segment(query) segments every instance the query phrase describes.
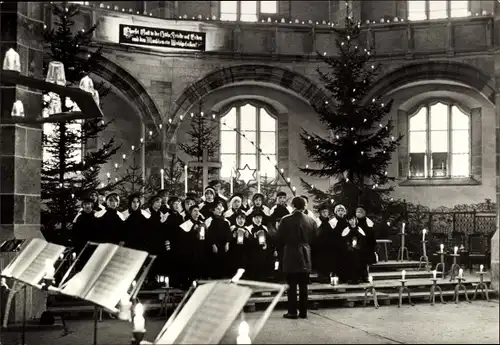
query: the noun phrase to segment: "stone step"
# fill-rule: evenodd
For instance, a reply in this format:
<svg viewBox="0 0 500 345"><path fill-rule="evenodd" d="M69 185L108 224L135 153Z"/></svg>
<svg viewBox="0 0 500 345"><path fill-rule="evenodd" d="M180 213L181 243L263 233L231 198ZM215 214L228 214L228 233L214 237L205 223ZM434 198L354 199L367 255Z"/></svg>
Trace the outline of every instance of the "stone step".
<svg viewBox="0 0 500 345"><path fill-rule="evenodd" d="M373 272L388 271L408 269L417 269L420 265L419 261L402 261L390 260L388 261L380 261L370 266L370 271Z"/></svg>

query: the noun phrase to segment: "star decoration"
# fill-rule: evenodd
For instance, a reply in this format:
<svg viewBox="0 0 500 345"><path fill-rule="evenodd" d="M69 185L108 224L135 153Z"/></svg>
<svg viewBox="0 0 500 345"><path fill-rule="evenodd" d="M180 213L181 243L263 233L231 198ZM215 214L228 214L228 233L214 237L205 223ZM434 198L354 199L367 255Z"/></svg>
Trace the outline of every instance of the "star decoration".
<svg viewBox="0 0 500 345"><path fill-rule="evenodd" d="M256 179L255 174L256 176L256 169L250 169L249 164L245 165L243 169L238 169L237 172L237 180L240 180L247 184L251 181L255 181Z"/></svg>

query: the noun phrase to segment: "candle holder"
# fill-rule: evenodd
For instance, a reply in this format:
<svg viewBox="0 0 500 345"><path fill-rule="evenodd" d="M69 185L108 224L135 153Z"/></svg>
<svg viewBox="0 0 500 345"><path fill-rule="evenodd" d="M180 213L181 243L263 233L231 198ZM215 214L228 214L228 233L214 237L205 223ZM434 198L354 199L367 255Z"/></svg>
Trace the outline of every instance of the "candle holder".
<svg viewBox="0 0 500 345"><path fill-rule="evenodd" d="M408 250L405 245L405 239L406 233L402 232L399 234L401 237L401 245L398 251L397 261L405 261L405 253L407 261L409 261L409 254Z"/></svg>
<svg viewBox="0 0 500 345"><path fill-rule="evenodd" d="M406 280L400 280L401 284L398 291L399 300L398 303L398 308L401 307L403 300L403 293L406 292L408 296L408 301L411 306L412 306L416 305L411 301L411 294L409 288L404 284L408 281Z"/></svg>
<svg viewBox="0 0 500 345"><path fill-rule="evenodd" d="M144 338L146 332L145 330L143 331L135 331L132 333L133 337L131 341L131 345L140 345Z"/></svg>
<svg viewBox="0 0 500 345"><path fill-rule="evenodd" d="M426 249L426 245L427 241L425 240L423 240L421 241L422 245L422 255L419 260L419 265L418 270L420 270L422 266L423 264L425 269L425 270L429 270L430 265L428 255L427 257Z"/></svg>
<svg viewBox="0 0 500 345"><path fill-rule="evenodd" d="M441 251L437 253L440 255L440 262L436 265L435 270L441 273L442 275L442 279L445 279L446 273L445 265L445 261L444 258L446 254L444 251ZM441 271L439 271L439 268L441 268Z"/></svg>
<svg viewBox="0 0 500 345"><path fill-rule="evenodd" d="M454 280L458 275L459 269L460 271L460 267L457 263L457 258L460 257L460 254L450 254L451 257L453 257L453 261L452 265L450 269L450 282Z"/></svg>
<svg viewBox="0 0 500 345"><path fill-rule="evenodd" d="M430 289L429 303L430 301L432 306L436 305L435 304L435 295L436 289L439 293L439 296L442 304L446 304L445 300L444 302L443 293L441 288L438 284L437 286L437 278L430 279L432 280L433 284Z"/></svg>
<svg viewBox="0 0 500 345"><path fill-rule="evenodd" d="M458 304L459 302L459 297L460 293L459 293L461 289L464 291L466 301L469 303L471 303L471 302L468 297L468 293L466 288L464 284L463 285L463 281L465 281L465 278L461 277L457 277L458 282L456 285L454 290L455 290L454 296L455 304Z"/></svg>
<svg viewBox="0 0 500 345"><path fill-rule="evenodd" d="M374 305L374 306L377 310L379 307L378 299L377 297L377 293L375 287L373 283L369 283L371 284L369 286L365 288L364 301L364 306L365 308L368 302L368 294L371 294L373 299Z"/></svg>
<svg viewBox="0 0 500 345"><path fill-rule="evenodd" d="M53 284L54 279L52 278L43 278L43 280L41 290L44 291L48 291L49 289Z"/></svg>
<svg viewBox="0 0 500 345"><path fill-rule="evenodd" d="M489 287L488 287L487 283L484 282L484 275L486 272L479 271L481 272L476 272L480 277L480 283L476 286L474 294L472 298L472 300L475 300L477 296L478 290L481 289L481 293L488 302L490 301L488 291Z"/></svg>

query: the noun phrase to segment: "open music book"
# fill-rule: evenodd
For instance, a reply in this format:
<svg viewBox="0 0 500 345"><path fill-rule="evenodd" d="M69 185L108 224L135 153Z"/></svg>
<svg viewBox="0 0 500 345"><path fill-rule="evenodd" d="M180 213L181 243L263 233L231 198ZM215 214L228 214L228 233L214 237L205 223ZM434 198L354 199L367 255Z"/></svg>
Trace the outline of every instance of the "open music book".
<svg viewBox="0 0 500 345"><path fill-rule="evenodd" d="M86 300L103 307L113 312L117 312L116 307L121 298L125 295L141 269L149 254L146 252L123 247L114 244L104 243L98 245L94 252L81 271L74 276L61 288L56 291L66 295L80 298Z"/></svg>
<svg viewBox="0 0 500 345"><path fill-rule="evenodd" d="M234 322L252 294L252 289L248 287L222 282L212 282L197 287L193 294L173 321L166 324L157 337L153 344L216 344L220 342L228 330Z"/></svg>
<svg viewBox="0 0 500 345"><path fill-rule="evenodd" d="M2 271L1 276L15 279L31 286L40 287L40 283L46 272L46 263L48 259L53 266L63 252L67 249L63 246L51 243L39 238L33 238L24 246L14 260Z"/></svg>

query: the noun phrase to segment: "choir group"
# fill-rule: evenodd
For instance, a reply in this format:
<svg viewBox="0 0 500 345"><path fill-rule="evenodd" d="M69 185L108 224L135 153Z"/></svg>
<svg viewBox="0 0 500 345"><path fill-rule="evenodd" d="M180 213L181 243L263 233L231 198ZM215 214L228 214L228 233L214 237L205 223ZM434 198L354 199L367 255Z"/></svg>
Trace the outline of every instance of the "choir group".
<svg viewBox="0 0 500 345"><path fill-rule="evenodd" d="M281 218L295 211L287 203L287 194L281 191L276 194L276 204L270 208L265 205L264 195L257 193L249 200L243 200L242 195L234 195L228 200L220 193L220 181L212 181L209 187L205 188L203 197L199 201L196 195L189 194L182 200L163 190L149 200L148 205L143 205L141 194L129 195L126 211L118 211L120 200L116 192L106 195L104 205L100 205L99 194L94 191L81 201L82 207L73 221L72 234L73 246L80 251L88 241L100 243L113 243L148 252L158 257L150 273L150 282L158 275L169 276L172 287L187 288L194 279L218 279L232 277L238 268L245 268L245 278L262 281L277 278L279 274L282 248L273 240ZM304 213L315 219L318 225L318 233L312 248L313 267L322 279L327 280L335 276L342 282L356 284L368 279L368 266L377 260L376 245L372 221L366 217L366 213L362 205L352 213L347 213L345 206L335 204L330 216L330 205L320 206L318 216L306 208Z"/></svg>

